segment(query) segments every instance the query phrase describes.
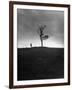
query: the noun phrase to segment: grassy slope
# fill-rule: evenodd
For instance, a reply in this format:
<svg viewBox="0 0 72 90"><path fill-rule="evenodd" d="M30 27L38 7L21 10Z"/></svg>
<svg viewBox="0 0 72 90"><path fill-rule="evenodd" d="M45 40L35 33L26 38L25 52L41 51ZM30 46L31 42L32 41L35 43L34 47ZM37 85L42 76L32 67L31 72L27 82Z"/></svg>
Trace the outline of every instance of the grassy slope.
<svg viewBox="0 0 72 90"><path fill-rule="evenodd" d="M63 54L64 56L64 49L62 48L54 48L38 47L37 48L35 47L33 48L26 48L18 49L18 80L25 80L40 79L46 79L59 78L63 78L64 76L64 59Z"/></svg>

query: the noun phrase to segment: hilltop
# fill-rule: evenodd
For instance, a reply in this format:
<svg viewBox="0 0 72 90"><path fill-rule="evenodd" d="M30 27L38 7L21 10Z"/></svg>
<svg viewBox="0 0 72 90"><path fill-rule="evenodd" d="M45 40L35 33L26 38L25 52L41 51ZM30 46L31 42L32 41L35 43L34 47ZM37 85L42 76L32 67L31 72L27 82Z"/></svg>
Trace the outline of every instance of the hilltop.
<svg viewBox="0 0 72 90"><path fill-rule="evenodd" d="M33 80L38 79L48 79L63 78L64 76L64 48L55 48L39 47L33 47L31 48L19 48L17 49L18 53L18 80L31 80L35 79Z"/></svg>

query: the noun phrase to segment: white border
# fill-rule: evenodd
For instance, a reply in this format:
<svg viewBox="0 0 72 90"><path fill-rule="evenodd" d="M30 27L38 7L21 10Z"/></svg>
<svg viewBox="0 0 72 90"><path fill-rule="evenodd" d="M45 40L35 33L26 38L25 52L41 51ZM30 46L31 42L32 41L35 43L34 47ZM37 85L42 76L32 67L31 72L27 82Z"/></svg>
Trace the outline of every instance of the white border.
<svg viewBox="0 0 72 90"><path fill-rule="evenodd" d="M13 24L14 28L13 26L13 36L14 34L13 39L13 48L14 46L13 51L13 57L14 55L13 60L13 66L14 64L13 70L14 76L13 74L14 79L13 77L14 85L26 85L41 84L46 84L61 83L68 82L68 9L66 8L55 7L51 7L47 6L49 7L41 6L36 6L22 5L14 5L14 7L12 8L14 8L13 12L14 16L13 14L14 17L13 20L14 18L13 22L14 20ZM17 8L24 9L31 9L46 10L53 10L64 11L64 78L60 79L51 79L47 80L49 79L41 80L35 80L21 81L17 81Z"/></svg>

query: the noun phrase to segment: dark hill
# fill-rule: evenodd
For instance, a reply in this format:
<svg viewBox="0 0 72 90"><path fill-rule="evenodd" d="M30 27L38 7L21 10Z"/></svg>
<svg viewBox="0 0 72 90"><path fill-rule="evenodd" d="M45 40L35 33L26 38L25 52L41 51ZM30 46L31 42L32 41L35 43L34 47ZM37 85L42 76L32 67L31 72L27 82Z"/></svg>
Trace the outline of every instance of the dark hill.
<svg viewBox="0 0 72 90"><path fill-rule="evenodd" d="M32 48L18 48L18 80L26 80L41 79L48 79L63 78L64 76L64 48L55 48L39 47L34 47Z"/></svg>

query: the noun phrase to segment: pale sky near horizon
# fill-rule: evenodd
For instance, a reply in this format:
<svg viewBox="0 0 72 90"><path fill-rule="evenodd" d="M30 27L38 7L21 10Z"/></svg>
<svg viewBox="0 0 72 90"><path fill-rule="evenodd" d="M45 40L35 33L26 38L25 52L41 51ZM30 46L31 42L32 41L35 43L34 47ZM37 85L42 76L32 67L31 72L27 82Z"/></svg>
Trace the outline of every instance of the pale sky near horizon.
<svg viewBox="0 0 72 90"><path fill-rule="evenodd" d="M45 27L44 32L45 35L49 35L49 39L43 41L43 45L46 47L55 47L60 48L64 47L64 12L62 11L46 10L42 10L28 9L17 9L17 47L19 48L30 47L30 44L31 42L33 47L41 46L40 41L39 35L38 33L38 29L39 25L46 25L46 29Z"/></svg>

